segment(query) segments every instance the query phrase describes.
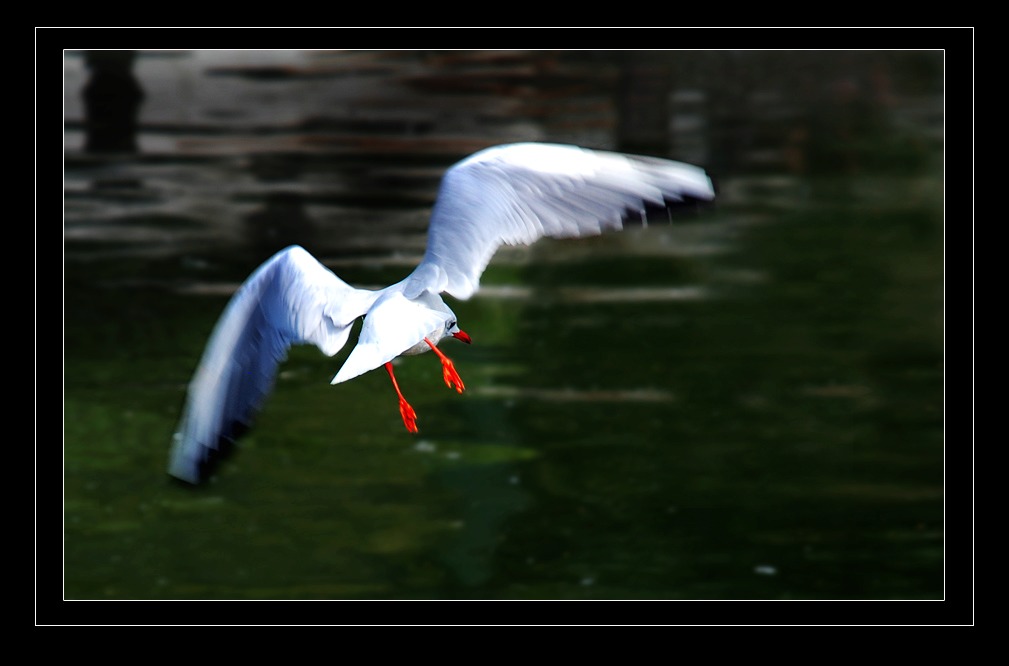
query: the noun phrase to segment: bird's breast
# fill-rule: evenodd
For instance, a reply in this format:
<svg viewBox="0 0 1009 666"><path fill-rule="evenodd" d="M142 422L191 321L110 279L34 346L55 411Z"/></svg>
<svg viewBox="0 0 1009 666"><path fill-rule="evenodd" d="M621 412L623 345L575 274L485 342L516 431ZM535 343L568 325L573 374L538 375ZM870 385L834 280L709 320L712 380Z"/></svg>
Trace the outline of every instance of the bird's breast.
<svg viewBox="0 0 1009 666"><path fill-rule="evenodd" d="M431 349L427 342L429 340L436 344L442 337L441 332L430 332L416 344L404 351L401 355L415 355L427 352L429 352Z"/></svg>

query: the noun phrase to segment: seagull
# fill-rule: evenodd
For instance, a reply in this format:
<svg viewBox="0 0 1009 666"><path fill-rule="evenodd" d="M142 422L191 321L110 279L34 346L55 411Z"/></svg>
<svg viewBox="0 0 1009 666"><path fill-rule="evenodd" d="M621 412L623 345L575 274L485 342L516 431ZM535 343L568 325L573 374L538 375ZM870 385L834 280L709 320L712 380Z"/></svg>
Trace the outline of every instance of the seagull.
<svg viewBox="0 0 1009 666"><path fill-rule="evenodd" d="M417 414L404 396L393 372L393 359L432 351L441 361L445 385L461 394L466 386L439 343L450 338L472 343L441 294L465 301L478 292L480 277L500 245L528 245L543 237L576 238L618 230L635 215L645 224L647 207L712 201L715 195L712 181L701 167L669 160L548 143L516 143L488 147L451 166L444 175L431 213L425 253L416 268L401 281L379 290L359 289L347 284L299 245L283 249L257 268L234 294L216 324L190 384L180 422L173 438L168 471L171 476L194 485L208 479L218 461L248 429L271 391L278 367L292 345L314 345L331 358L346 345L355 321L364 316L356 344L330 383L342 383L382 366L388 374L399 402L400 415L407 431L418 433Z"/></svg>

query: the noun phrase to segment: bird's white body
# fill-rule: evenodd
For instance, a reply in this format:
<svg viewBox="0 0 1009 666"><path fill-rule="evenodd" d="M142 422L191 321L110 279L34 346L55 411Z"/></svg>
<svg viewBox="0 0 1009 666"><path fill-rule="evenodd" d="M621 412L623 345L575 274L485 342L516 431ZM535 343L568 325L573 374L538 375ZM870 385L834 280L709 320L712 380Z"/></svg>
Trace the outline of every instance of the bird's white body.
<svg viewBox="0 0 1009 666"><path fill-rule="evenodd" d="M480 277L496 249L503 244L529 244L544 236L558 238L586 236L622 228L622 219L628 212L643 215L645 204L662 205L665 201L710 200L715 196L709 177L698 167L660 159L635 157L562 145L532 143L492 147L464 159L446 172L431 216L426 251L418 267L402 281L380 290L357 289L344 282L297 245L281 251L257 269L234 295L217 324L189 388L186 406L173 444L169 472L176 477L196 484L204 477L217 451L249 425L271 389L278 364L293 344L313 344L330 357L339 352L347 342L354 321L365 316L356 346L331 381L341 383L386 364L399 356L434 350L450 364L435 346L447 335L468 339L459 329L455 315L440 295L444 292L464 301L478 290Z"/></svg>

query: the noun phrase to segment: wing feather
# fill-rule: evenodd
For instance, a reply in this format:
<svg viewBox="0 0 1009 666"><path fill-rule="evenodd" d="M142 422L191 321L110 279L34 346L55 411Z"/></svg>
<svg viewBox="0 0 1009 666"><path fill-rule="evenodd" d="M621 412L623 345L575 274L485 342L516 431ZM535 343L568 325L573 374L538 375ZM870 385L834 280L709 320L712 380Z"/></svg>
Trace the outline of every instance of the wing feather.
<svg viewBox="0 0 1009 666"><path fill-rule="evenodd" d="M422 343L425 337L445 328L446 321L452 317L451 312L431 292L425 292L416 299L407 299L400 290L394 286L386 291L368 312L361 329L356 345L331 383L336 384L346 381L378 367L405 353L410 355L412 348L422 351L426 349Z"/></svg>
<svg viewBox="0 0 1009 666"><path fill-rule="evenodd" d="M301 247L292 246L275 255L256 270L233 296L216 325L189 387L185 408L173 440L169 471L173 476L195 484L205 477L213 463L250 424L272 389L279 363L284 360L290 347L295 344L313 344L329 356L336 354L346 343L354 320L366 312L376 297L376 292L356 289L342 281Z"/></svg>
<svg viewBox="0 0 1009 666"><path fill-rule="evenodd" d="M661 205L666 201L698 200L707 201L715 198L712 183L701 167L655 158L639 157L558 144L512 144L486 149L458 163L445 174L431 218L426 252L419 267L405 281L405 295L412 299L426 290L436 293L446 291L459 299L467 299L478 289L480 277L497 248L502 244L525 245L544 237L581 237L622 228L622 217L629 212L645 215L646 204Z"/></svg>

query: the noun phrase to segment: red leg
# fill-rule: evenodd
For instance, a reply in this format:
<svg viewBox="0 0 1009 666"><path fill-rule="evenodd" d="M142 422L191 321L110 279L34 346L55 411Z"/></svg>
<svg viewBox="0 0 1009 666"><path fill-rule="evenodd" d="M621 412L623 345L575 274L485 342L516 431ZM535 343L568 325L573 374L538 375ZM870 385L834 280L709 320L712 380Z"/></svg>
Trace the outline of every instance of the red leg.
<svg viewBox="0 0 1009 666"><path fill-rule="evenodd" d="M465 387L457 371L455 370L453 362L425 336L424 340L437 355L440 359L443 367L443 377L446 384L449 388L454 388L458 393L462 393Z"/></svg>
<svg viewBox="0 0 1009 666"><path fill-rule="evenodd" d="M399 399L399 408L404 424L409 432L416 433L419 431L416 423L417 416L415 411L409 403L405 399L400 389L396 380L391 362L386 362L385 366Z"/></svg>

